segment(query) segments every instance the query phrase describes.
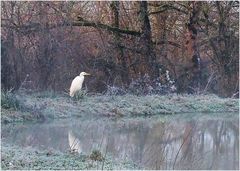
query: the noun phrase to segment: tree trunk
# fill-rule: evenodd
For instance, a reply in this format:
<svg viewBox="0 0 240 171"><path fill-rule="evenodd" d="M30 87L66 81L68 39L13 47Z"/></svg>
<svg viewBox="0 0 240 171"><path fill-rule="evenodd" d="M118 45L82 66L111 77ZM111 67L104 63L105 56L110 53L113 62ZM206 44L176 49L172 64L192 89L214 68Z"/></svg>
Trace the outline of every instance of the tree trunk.
<svg viewBox="0 0 240 171"><path fill-rule="evenodd" d="M197 46L198 36L197 37L198 31L198 23L201 6L201 2L192 1L188 3L191 9L190 14L189 23L187 23L186 45L187 49L188 57L190 57L191 61L190 71L192 72L191 78L192 83L190 83L191 88L199 93L201 86L201 60L200 56L199 49Z"/></svg>
<svg viewBox="0 0 240 171"><path fill-rule="evenodd" d="M217 67L219 75L219 86L221 94L221 95L226 96L231 96L239 90L238 83L239 85L239 40L230 29L230 25L227 17L229 14L231 7L231 3L234 3L230 1L229 1L225 9L223 6L222 2L216 2L216 4L219 16L218 31L218 35L217 39L213 42L212 43L212 47L214 47L217 53L216 54L215 58L217 58Z"/></svg>
<svg viewBox="0 0 240 171"><path fill-rule="evenodd" d="M40 2L39 3L39 20L41 24L41 31L39 35L39 51L37 55L37 66L39 69L39 87L41 90L45 90L48 88L50 75L53 68L53 59L51 55L50 40L50 35L48 25L48 17L45 13L45 10L46 6L44 3Z"/></svg>
<svg viewBox="0 0 240 171"><path fill-rule="evenodd" d="M8 68L6 68L9 73L12 73L9 75L7 75L6 82L5 81L6 89L11 89L18 90L18 87L19 89L21 83L21 79L22 65L23 63L21 59L18 55L16 46L15 45L15 39L16 35L14 31L12 30L8 30L7 33L7 40L5 43L6 47L5 56L4 56L6 61L3 61L3 63L5 63ZM16 2L10 2L10 19L11 22L14 22L14 12L16 9Z"/></svg>
<svg viewBox="0 0 240 171"><path fill-rule="evenodd" d="M122 46L121 45L120 33L118 32L114 32L114 40L117 47L117 58L120 64L120 73L122 81L125 84L123 85L128 85L129 83L129 75L127 63L127 59L125 55L124 54L124 50ZM119 1L113 1L111 5L114 18L113 23L113 27L120 29L119 28L119 11L120 7L119 5Z"/></svg>
<svg viewBox="0 0 240 171"><path fill-rule="evenodd" d="M151 28L150 21L148 15L148 5L147 1L140 1L140 15L139 15L141 23L142 23L141 27L142 33L140 41L141 41L143 50L144 57L142 61L144 66L145 66L141 72L142 76L143 75L147 72L149 72L149 74L152 80L153 79L159 77L159 71L156 59L156 55L153 49L152 43L151 32Z"/></svg>

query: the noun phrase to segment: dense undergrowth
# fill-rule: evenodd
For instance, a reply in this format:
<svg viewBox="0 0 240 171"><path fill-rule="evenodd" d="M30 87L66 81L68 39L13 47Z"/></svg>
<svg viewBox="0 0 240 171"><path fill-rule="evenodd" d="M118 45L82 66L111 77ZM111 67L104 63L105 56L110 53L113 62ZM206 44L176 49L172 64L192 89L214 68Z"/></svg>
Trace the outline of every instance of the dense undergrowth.
<svg viewBox="0 0 240 171"><path fill-rule="evenodd" d="M20 102L17 98L15 94L9 91L1 91L1 108L7 109L11 109L18 110L22 107L20 107Z"/></svg>
<svg viewBox="0 0 240 171"><path fill-rule="evenodd" d="M13 94L6 96L6 94L2 94L2 116L1 118L4 123L27 120L31 121L36 120L45 120L62 118L92 116L111 116L115 117L132 116L143 116L163 114L193 113L205 113L228 112L239 112L239 103L238 99L228 98L221 98L215 95L179 95L175 94L161 95L150 95L140 96L128 94L122 95L104 95L100 94L90 95L86 93L82 93L76 98L71 98L65 94L59 94L52 92L44 92L42 93L37 93L29 94L23 93Z"/></svg>

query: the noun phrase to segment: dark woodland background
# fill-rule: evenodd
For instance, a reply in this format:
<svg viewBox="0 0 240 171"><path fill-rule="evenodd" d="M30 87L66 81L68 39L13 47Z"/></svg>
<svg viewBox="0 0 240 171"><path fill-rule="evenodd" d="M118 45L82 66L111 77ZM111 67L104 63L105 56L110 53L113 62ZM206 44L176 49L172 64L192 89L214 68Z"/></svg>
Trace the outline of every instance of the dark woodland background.
<svg viewBox="0 0 240 171"><path fill-rule="evenodd" d="M186 2L149 2L145 1L133 2L106 2L102 1L96 2L15 2L1 2L1 77L2 89L6 90L11 89L17 90L23 88L35 91L43 91L47 90L64 91L69 89L72 79L82 71L89 72L93 76L86 78L85 84L90 92L105 92L114 86L122 90L134 91L138 89L145 93L159 89L159 93L170 91L175 91L179 93L214 93L226 97L231 97L239 91L239 1L203 2L192 1Z"/></svg>

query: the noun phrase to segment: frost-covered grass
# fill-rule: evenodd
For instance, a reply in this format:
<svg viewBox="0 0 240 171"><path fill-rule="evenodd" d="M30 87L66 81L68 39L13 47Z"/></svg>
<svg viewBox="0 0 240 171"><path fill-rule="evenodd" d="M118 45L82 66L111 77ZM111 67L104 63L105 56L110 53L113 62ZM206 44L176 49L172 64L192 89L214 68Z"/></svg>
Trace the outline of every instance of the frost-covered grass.
<svg viewBox="0 0 240 171"><path fill-rule="evenodd" d="M21 106L21 108L1 108L1 119L4 123L20 121L34 121L55 119L77 117L83 117L83 119L89 117L113 117L114 119L121 117L122 123L125 124L125 120L133 122L144 118L139 116L152 116L151 118L157 117L157 115L164 115L164 117L160 117L161 121L172 119L173 115L171 114L183 114L174 116L174 118L181 117L190 118L189 114L193 115L197 117L199 113L206 113L207 116L212 116L216 114L223 113L224 117L234 117L239 111L239 99L223 98L213 95L178 95L174 94L161 96L162 95L148 95L144 96L128 95L89 95L85 94L82 98L73 99L66 95L62 95L49 93L43 94L39 93L30 95L24 94L14 94L14 98ZM83 155L73 154L69 152L49 151L42 151L30 148L24 148L2 142L1 145L1 165L2 169L7 169L14 170L21 169L25 170L32 169L43 169L47 170L52 169L78 170L85 169L101 169L104 165L103 169L139 169L132 162L126 161L115 161L109 156L104 157L104 161L98 151L94 151L90 154ZM101 161L94 161L97 159L101 159ZM231 115L227 115L230 111Z"/></svg>
<svg viewBox="0 0 240 171"><path fill-rule="evenodd" d="M24 148L13 145L5 144L7 143L2 143L1 156L1 169L8 170L27 170L31 169L44 170L66 170L99 169L104 169L108 170L117 169L138 169L136 165L128 161L114 161L108 156L102 161L97 161L93 160L90 156L86 155L74 154L68 152L64 153L57 151L49 150L51 151L40 151L36 149L30 148Z"/></svg>
<svg viewBox="0 0 240 171"><path fill-rule="evenodd" d="M239 112L239 100L230 98L221 98L215 95L181 95L173 94L161 96L162 95L148 95L144 96L128 95L117 96L97 95L87 95L80 99L76 100L64 95L55 95L54 98L51 96L41 96L33 94L29 95L22 94L17 96L28 110L25 112L18 111L13 112L6 110L2 110L2 122L8 122L26 120L48 119L61 118L92 116L112 116L116 117L131 116L159 115L164 114L195 113L208 113L225 112L223 113L232 112Z"/></svg>

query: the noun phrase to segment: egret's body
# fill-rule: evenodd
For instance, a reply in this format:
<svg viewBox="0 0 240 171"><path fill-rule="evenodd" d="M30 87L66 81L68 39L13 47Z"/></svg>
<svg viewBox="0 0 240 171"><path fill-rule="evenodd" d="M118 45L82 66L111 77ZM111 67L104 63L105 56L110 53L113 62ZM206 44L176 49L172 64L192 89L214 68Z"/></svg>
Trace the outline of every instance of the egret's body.
<svg viewBox="0 0 240 171"><path fill-rule="evenodd" d="M81 72L79 76L76 76L73 80L71 84L70 91L70 96L73 97L77 92L81 90L84 79L85 74L86 75L90 75L90 74L83 72Z"/></svg>

